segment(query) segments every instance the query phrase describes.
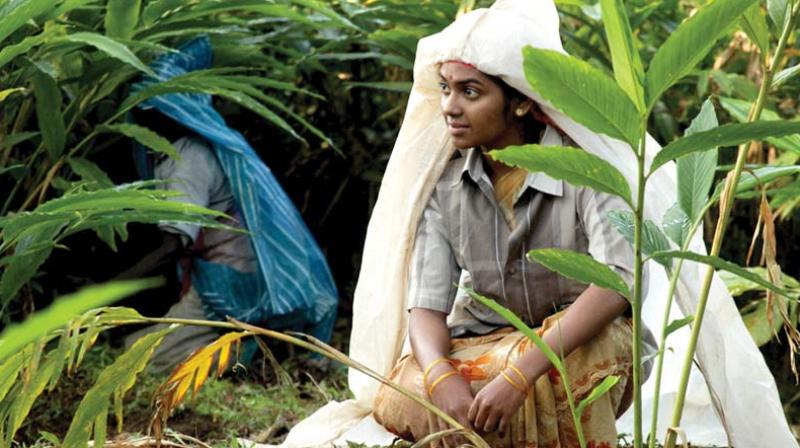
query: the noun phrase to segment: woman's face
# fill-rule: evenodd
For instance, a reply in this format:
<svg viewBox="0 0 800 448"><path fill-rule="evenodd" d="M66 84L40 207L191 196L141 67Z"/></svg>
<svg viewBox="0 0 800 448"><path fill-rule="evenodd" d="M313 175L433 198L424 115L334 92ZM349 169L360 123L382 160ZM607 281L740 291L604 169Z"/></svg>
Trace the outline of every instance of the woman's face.
<svg viewBox="0 0 800 448"><path fill-rule="evenodd" d="M441 109L454 145L460 149L475 147L486 149L500 149L513 144L522 144L523 140L519 126L513 117L513 107L506 107L506 100L501 87L486 75L478 70L467 65L457 62L446 62L440 66Z"/></svg>

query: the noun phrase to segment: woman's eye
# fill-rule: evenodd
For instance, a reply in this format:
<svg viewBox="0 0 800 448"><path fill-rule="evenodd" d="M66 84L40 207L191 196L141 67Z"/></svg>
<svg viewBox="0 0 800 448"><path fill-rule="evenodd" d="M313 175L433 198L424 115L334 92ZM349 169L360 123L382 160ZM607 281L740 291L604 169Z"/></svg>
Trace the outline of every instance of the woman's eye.
<svg viewBox="0 0 800 448"><path fill-rule="evenodd" d="M440 89L442 92L446 92L449 88L447 84L443 82L440 82L439 85Z"/></svg>
<svg viewBox="0 0 800 448"><path fill-rule="evenodd" d="M471 88L468 87L464 89L464 94L469 98L474 98L478 96L478 92L475 90Z"/></svg>

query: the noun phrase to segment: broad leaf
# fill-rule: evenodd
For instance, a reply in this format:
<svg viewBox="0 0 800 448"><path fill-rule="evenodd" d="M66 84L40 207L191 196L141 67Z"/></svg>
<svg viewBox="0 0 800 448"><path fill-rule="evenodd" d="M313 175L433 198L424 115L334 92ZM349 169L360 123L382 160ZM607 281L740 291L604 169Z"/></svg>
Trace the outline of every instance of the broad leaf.
<svg viewBox="0 0 800 448"><path fill-rule="evenodd" d="M53 3L52 0L6 0L0 4L0 44L11 34L29 21L52 8Z"/></svg>
<svg viewBox="0 0 800 448"><path fill-rule="evenodd" d="M141 7L141 0L108 0L106 8L105 23L106 33L109 37L125 39L132 37L138 21Z"/></svg>
<svg viewBox="0 0 800 448"><path fill-rule="evenodd" d="M651 62L645 78L646 82L646 102L649 109L666 89L691 72L708 53L719 38L726 34L728 30L749 7L754 4L756 0L730 0L713 2L705 6L679 26L659 48Z"/></svg>
<svg viewBox="0 0 800 448"><path fill-rule="evenodd" d="M168 328L161 331L145 335L135 342L132 347L109 366L102 370L96 382L84 396L74 415L64 440L64 446L71 447L87 446L91 435L92 426L100 425L100 432L96 429L95 433L104 433L107 416L112 396L118 389L122 388L122 394L135 378L145 367L163 338L172 329Z"/></svg>
<svg viewBox="0 0 800 448"><path fill-rule="evenodd" d="M717 269L730 272L783 296L787 297L791 297L791 293L784 289L776 286L752 272L736 264L717 257L684 251L665 251L652 254L653 258L665 257L680 258L709 265Z"/></svg>
<svg viewBox="0 0 800 448"><path fill-rule="evenodd" d="M525 75L532 88L559 109L576 121L592 130L626 142L635 148L640 138L640 117L636 107L623 90L611 79L588 63L555 51L538 49L528 46L523 49Z"/></svg>
<svg viewBox="0 0 800 448"><path fill-rule="evenodd" d="M751 102L743 100L725 97L718 97L719 101L723 108L736 120L740 122L748 122L747 117L752 106ZM767 137L766 141L780 149L794 152L800 155L800 136L796 135L789 135L782 137ZM785 121L780 115L769 109L763 107L760 118L761 121Z"/></svg>
<svg viewBox="0 0 800 448"><path fill-rule="evenodd" d="M668 250L671 248L667 239L656 224L649 220L645 220L643 225L642 244L642 254L649 255L656 252ZM608 213L609 220L617 229L622 236L632 245L634 244L634 217L632 212L628 210L613 210ZM657 260L667 268L671 269L671 263L667 260Z"/></svg>
<svg viewBox="0 0 800 448"><path fill-rule="evenodd" d="M780 35L786 23L789 19L789 9L791 4L791 0L767 0L767 8L769 15L776 30L776 35Z"/></svg>
<svg viewBox="0 0 800 448"><path fill-rule="evenodd" d="M179 159L176 149L167 139L147 128L129 123L119 123L117 124L103 126L101 130L109 132L117 132L135 140L140 144L156 152L164 154L174 159Z"/></svg>
<svg viewBox="0 0 800 448"><path fill-rule="evenodd" d="M752 41L758 46L762 56L768 54L769 48L769 31L765 16L762 11L760 6L757 2L746 11L742 19L742 27Z"/></svg>
<svg viewBox="0 0 800 448"><path fill-rule="evenodd" d="M800 63L791 67L782 70L775 75L772 81L771 88L776 89L795 76L800 72Z"/></svg>
<svg viewBox="0 0 800 448"><path fill-rule="evenodd" d="M564 180L574 185L590 187L595 190L619 196L629 204L632 204L630 187L625 178L620 172L604 159L578 148L558 146L543 146L536 144L520 146L511 146L502 150L494 150L489 153L491 157L508 165L520 167L535 172L542 172L553 178Z"/></svg>
<svg viewBox="0 0 800 448"><path fill-rule="evenodd" d="M608 266L595 260L588 255L572 251L552 248L546 249L536 249L527 253L528 258L539 263L563 276L586 283L592 283L599 287L614 290L624 297L630 299L630 292L628 286L621 277Z"/></svg>
<svg viewBox="0 0 800 448"><path fill-rule="evenodd" d="M586 408L616 385L619 381L619 377L614 375L609 375L603 379L603 381L592 389L591 393L582 400L581 401L576 408L576 413L579 417L582 416Z"/></svg>
<svg viewBox="0 0 800 448"><path fill-rule="evenodd" d="M123 281L87 287L76 293L60 298L47 308L34 314L22 323L11 325L0 334L0 362L19 351L22 347L53 330L63 325L86 310L108 304L142 290L157 286L162 282L157 280L137 280L133 281Z"/></svg>
<svg viewBox="0 0 800 448"><path fill-rule="evenodd" d="M622 0L601 0L602 17L610 49L615 78L619 85L627 94L640 111L644 111L644 93L643 89L644 71L640 57L634 43L634 39L624 5Z"/></svg>
<svg viewBox="0 0 800 448"><path fill-rule="evenodd" d="M782 177L800 174L800 165L794 165L790 166L766 166L755 169L751 171L743 171L738 184L736 192L741 193L757 188L760 185L765 185L772 181ZM721 196L722 191L724 187L724 180L717 185L711 198L714 201L718 200Z"/></svg>
<svg viewBox="0 0 800 448"><path fill-rule="evenodd" d="M717 147L705 151L692 153L678 159L677 166L678 203L692 222L696 220L706 203L714 178L717 161ZM699 132L710 130L717 127L718 123L713 104L710 99L704 102L700 111L686 131L685 136L693 135Z"/></svg>
<svg viewBox="0 0 800 448"><path fill-rule="evenodd" d="M155 76L154 72L148 67L125 45L111 38L96 33L86 32L78 32L59 38L65 41L86 44L94 47L110 56L136 68L137 69L152 76Z"/></svg>
<svg viewBox="0 0 800 448"><path fill-rule="evenodd" d="M718 147L734 146L752 141L759 141L771 137L780 137L800 133L800 122L779 121L758 121L760 122L729 124L723 125L711 130L697 133L682 138L665 146L654 158L651 166L650 174L669 161L694 152L703 151Z"/></svg>
<svg viewBox="0 0 800 448"><path fill-rule="evenodd" d="M684 244L689 236L688 233L691 227L692 223L689 218L680 206L676 203L666 211L663 217L662 226L667 236L680 247L683 248Z"/></svg>
<svg viewBox="0 0 800 448"><path fill-rule="evenodd" d="M690 315L684 317L680 319L674 320L669 323L665 329L665 337L673 333L683 327L691 323L694 319L694 315Z"/></svg>
<svg viewBox="0 0 800 448"><path fill-rule="evenodd" d="M54 78L36 69L31 79L36 100L36 115L43 142L52 160L58 159L64 149L66 141L66 132L61 110L62 100L62 94Z"/></svg>

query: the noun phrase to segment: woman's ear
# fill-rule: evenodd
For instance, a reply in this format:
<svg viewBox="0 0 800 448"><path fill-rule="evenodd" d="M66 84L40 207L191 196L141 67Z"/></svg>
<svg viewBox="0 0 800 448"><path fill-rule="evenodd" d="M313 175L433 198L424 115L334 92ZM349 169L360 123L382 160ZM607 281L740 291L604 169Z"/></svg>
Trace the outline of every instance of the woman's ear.
<svg viewBox="0 0 800 448"><path fill-rule="evenodd" d="M524 100L518 102L513 110L514 115L518 118L522 118L530 112L534 104L533 100L527 98Z"/></svg>

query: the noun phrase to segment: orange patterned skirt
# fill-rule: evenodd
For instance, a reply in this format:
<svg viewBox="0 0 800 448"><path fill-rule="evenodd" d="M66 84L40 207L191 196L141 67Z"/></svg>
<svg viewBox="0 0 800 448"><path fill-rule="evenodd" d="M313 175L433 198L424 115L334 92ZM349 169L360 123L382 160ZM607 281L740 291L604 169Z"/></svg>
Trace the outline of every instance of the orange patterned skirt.
<svg viewBox="0 0 800 448"><path fill-rule="evenodd" d="M582 416L581 421L587 445L593 448L610 448L616 446L617 436L615 424L616 418L622 411L621 406L630 375L632 363L631 349L632 331L629 319L617 318L589 343L573 351L565 360L571 388L576 404L591 392L593 388L609 375L619 375L619 382L607 393L587 407ZM579 447L578 440L563 383L554 368L537 380L502 438L496 433L483 434L491 447L561 448ZM521 333L510 328L504 328L487 335L452 339L450 357L458 371L476 393L510 363L514 362L528 350L536 346ZM401 438L411 441L416 441L435 431L429 426L430 416L419 404L388 387L381 385L373 405L373 411L376 421ZM421 370L414 357L410 354L400 358L388 379L422 395L426 396ZM561 312L547 318L537 332L541 335L547 329L556 325Z"/></svg>

